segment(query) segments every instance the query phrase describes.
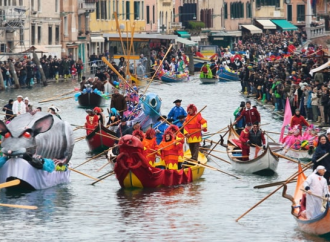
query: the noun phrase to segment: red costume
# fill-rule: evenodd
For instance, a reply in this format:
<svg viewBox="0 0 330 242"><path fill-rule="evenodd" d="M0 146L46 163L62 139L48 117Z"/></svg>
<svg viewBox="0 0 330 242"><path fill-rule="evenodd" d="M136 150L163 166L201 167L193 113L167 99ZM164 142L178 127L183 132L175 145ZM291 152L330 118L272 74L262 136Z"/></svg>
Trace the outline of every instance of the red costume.
<svg viewBox="0 0 330 242"><path fill-rule="evenodd" d="M256 108L251 108L249 109L245 108L241 113L241 115L237 118L235 122L237 123L238 121L244 117L245 117L245 123L250 123L252 124L256 122L260 123L261 121L260 115Z"/></svg>
<svg viewBox="0 0 330 242"><path fill-rule="evenodd" d="M87 135L91 133L95 128L96 127L98 126L98 117L97 115L93 113L92 115L87 115L86 118L86 122L85 124Z"/></svg>
<svg viewBox="0 0 330 242"><path fill-rule="evenodd" d="M182 148L179 152L179 157L178 162L181 163L183 162L184 150L183 151L184 139L185 137L184 136L179 130L179 128L175 125L171 125L166 129L168 130L174 134L176 134L176 135L175 139L182 144Z"/></svg>
<svg viewBox="0 0 330 242"><path fill-rule="evenodd" d="M241 132L239 140L241 141L242 155L242 160L245 161L249 160L249 157L250 147L251 146L247 145L247 141L249 141L249 130L246 128Z"/></svg>
<svg viewBox="0 0 330 242"><path fill-rule="evenodd" d="M309 127L309 124L308 123L302 115L296 116L298 115L294 115L291 120L290 127L292 128L296 125L298 125L300 130L302 129L302 126L306 126Z"/></svg>

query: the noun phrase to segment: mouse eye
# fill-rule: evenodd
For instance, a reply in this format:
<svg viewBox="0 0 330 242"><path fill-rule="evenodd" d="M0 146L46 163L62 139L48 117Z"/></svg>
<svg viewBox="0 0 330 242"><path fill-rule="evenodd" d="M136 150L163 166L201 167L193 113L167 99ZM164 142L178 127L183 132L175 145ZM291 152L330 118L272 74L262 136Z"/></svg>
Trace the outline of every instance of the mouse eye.
<svg viewBox="0 0 330 242"><path fill-rule="evenodd" d="M23 135L25 138L31 138L31 134L28 132L24 132Z"/></svg>
<svg viewBox="0 0 330 242"><path fill-rule="evenodd" d="M8 131L4 136L4 138L9 138L11 135Z"/></svg>

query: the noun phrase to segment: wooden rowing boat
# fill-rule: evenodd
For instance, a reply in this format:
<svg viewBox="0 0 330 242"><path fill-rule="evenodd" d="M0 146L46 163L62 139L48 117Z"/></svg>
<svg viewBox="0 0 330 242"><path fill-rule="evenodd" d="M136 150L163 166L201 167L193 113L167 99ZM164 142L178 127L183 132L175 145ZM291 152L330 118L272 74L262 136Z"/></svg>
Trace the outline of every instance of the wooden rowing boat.
<svg viewBox="0 0 330 242"><path fill-rule="evenodd" d="M104 105L105 101L105 99L101 96L95 93L83 93L79 96L78 97L78 102L80 106L85 107L91 107L91 108L95 107L99 107Z"/></svg>
<svg viewBox="0 0 330 242"><path fill-rule="evenodd" d="M292 202L291 213L296 221L300 230L306 233L315 235L320 236L330 236L330 216L329 203L328 201L324 212L316 217L312 219L306 219L299 216L300 208L300 201L302 197L303 193L302 188L303 188L303 184L306 179L306 177L302 171L298 176L295 192L293 197L286 194L287 187L285 184L283 191L282 196L288 199ZM300 164L298 170L300 173L302 170Z"/></svg>
<svg viewBox="0 0 330 242"><path fill-rule="evenodd" d="M180 77L173 76L163 75L161 78L162 81L164 82L171 83L175 83L180 82L187 81L187 76L179 78Z"/></svg>
<svg viewBox="0 0 330 242"><path fill-rule="evenodd" d="M290 149L284 149L283 151L283 155L285 155L291 158L299 160L305 162L309 162L311 160L312 156L313 155L308 154L308 150L297 150L289 148Z"/></svg>
<svg viewBox="0 0 330 242"><path fill-rule="evenodd" d="M231 124L229 131L227 145L227 154L232 163L232 167L236 170L240 172L249 173L253 173L263 175L273 175L277 168L279 159L272 151L268 145L266 149L259 153L259 155L254 159L246 161L242 161L240 158L236 158L237 156L240 157L242 156L241 148L237 145L239 142L239 136Z"/></svg>
<svg viewBox="0 0 330 242"><path fill-rule="evenodd" d="M205 168L201 166L195 165L190 166L184 169L176 170L165 170L158 168L151 167L143 153L143 144L135 137L130 135L126 135L119 140L120 152L116 159L114 170L117 178L121 187L126 188L152 188L164 186L172 186L194 182L202 176ZM207 164L207 158L200 152L198 160L199 160L201 164ZM185 151L185 157L190 158L190 151Z"/></svg>
<svg viewBox="0 0 330 242"><path fill-rule="evenodd" d="M114 146L115 141L112 137L117 135L114 132L109 130L103 126L97 126L91 133L86 136L86 140L90 149L91 152L96 153L101 152L113 146Z"/></svg>
<svg viewBox="0 0 330 242"><path fill-rule="evenodd" d="M238 81L240 80L238 74L236 73L232 73L225 70L224 70L219 73L219 81L221 82L234 81Z"/></svg>
<svg viewBox="0 0 330 242"><path fill-rule="evenodd" d="M214 84L218 82L218 79L216 78L200 78L200 79L203 85L204 84Z"/></svg>

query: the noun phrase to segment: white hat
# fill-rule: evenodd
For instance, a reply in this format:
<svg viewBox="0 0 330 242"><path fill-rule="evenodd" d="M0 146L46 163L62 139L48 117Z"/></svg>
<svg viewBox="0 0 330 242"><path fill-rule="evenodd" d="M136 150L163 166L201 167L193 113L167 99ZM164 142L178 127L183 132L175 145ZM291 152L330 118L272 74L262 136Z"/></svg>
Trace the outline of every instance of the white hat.
<svg viewBox="0 0 330 242"><path fill-rule="evenodd" d="M28 97L25 97L24 100L28 100L29 101Z"/></svg>
<svg viewBox="0 0 330 242"><path fill-rule="evenodd" d="M330 127L326 132L326 134L329 134L330 132Z"/></svg>
<svg viewBox="0 0 330 242"><path fill-rule="evenodd" d="M17 98L23 98L23 96L22 95L18 95Z"/></svg>
<svg viewBox="0 0 330 242"><path fill-rule="evenodd" d="M56 113L61 112L59 111L61 110L56 107L52 105L52 106L49 107L49 109L51 109Z"/></svg>
<svg viewBox="0 0 330 242"><path fill-rule="evenodd" d="M315 173L319 171L320 170L325 170L326 171L325 167L321 165L317 166L317 167L314 172Z"/></svg>

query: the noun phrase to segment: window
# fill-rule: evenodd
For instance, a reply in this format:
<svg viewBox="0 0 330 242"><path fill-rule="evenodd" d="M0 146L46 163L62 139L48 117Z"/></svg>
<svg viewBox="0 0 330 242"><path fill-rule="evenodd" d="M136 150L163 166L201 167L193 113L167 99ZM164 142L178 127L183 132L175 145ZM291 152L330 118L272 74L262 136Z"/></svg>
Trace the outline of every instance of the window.
<svg viewBox="0 0 330 242"><path fill-rule="evenodd" d="M297 5L297 21L305 21L305 5Z"/></svg>
<svg viewBox="0 0 330 242"><path fill-rule="evenodd" d="M24 46L24 29L19 28L21 29L19 30L20 38L20 45L23 46Z"/></svg>
<svg viewBox="0 0 330 242"><path fill-rule="evenodd" d="M114 13L116 8L115 4L115 0L113 0L113 12L112 17L114 20ZM117 14L118 14L118 13L117 12Z"/></svg>
<svg viewBox="0 0 330 242"><path fill-rule="evenodd" d="M31 6L32 10L35 10L34 1L35 0L31 0ZM6 1L7 0L5 0L5 1Z"/></svg>
<svg viewBox="0 0 330 242"><path fill-rule="evenodd" d="M19 6L23 6L23 0L19 0Z"/></svg>
<svg viewBox="0 0 330 242"><path fill-rule="evenodd" d="M52 35L52 30L53 30L52 26L49 26L48 29L48 45L52 45L52 38L53 40Z"/></svg>
<svg viewBox="0 0 330 242"><path fill-rule="evenodd" d="M122 1L122 10L121 15L123 20L125 20L125 1Z"/></svg>
<svg viewBox="0 0 330 242"><path fill-rule="evenodd" d="M149 24L150 24L150 18L149 13L150 15L150 9L149 8L151 7L147 6L146 7L146 23Z"/></svg>
<svg viewBox="0 0 330 242"><path fill-rule="evenodd" d="M100 2L97 2L96 5L96 19L100 19Z"/></svg>
<svg viewBox="0 0 330 242"><path fill-rule="evenodd" d="M139 20L141 19L140 10L140 2L138 1L134 1L134 18L135 20Z"/></svg>
<svg viewBox="0 0 330 242"><path fill-rule="evenodd" d="M0 47L0 52L2 53L6 52L6 44L1 44Z"/></svg>
<svg viewBox="0 0 330 242"><path fill-rule="evenodd" d="M224 15L224 19L227 19L228 17L228 4L226 3L224 3L224 10L223 11Z"/></svg>
<svg viewBox="0 0 330 242"><path fill-rule="evenodd" d="M152 21L154 25L155 21L155 5L153 5L153 21Z"/></svg>
<svg viewBox="0 0 330 242"><path fill-rule="evenodd" d="M173 8L172 22L175 22L175 8Z"/></svg>
<svg viewBox="0 0 330 242"><path fill-rule="evenodd" d="M287 19L288 21L292 21L292 5L287 5Z"/></svg>
<svg viewBox="0 0 330 242"><path fill-rule="evenodd" d="M106 3L108 3L104 0L98 3L100 3L100 7L101 17L99 18L103 19L106 19L107 13Z"/></svg>
<svg viewBox="0 0 330 242"><path fill-rule="evenodd" d="M38 26L38 44L41 44L42 38L41 30L41 26Z"/></svg>
<svg viewBox="0 0 330 242"><path fill-rule="evenodd" d="M40 13L41 9L41 0L38 0L38 10Z"/></svg>
<svg viewBox="0 0 330 242"><path fill-rule="evenodd" d="M17 0L12 0L12 6L17 6Z"/></svg>
<svg viewBox="0 0 330 242"><path fill-rule="evenodd" d="M37 44L35 42L35 25L32 25L31 28L31 44L33 45Z"/></svg>
<svg viewBox="0 0 330 242"><path fill-rule="evenodd" d="M142 0L141 5L141 20L144 20L144 3Z"/></svg>
<svg viewBox="0 0 330 242"><path fill-rule="evenodd" d="M128 0L126 3L126 19L129 20L130 18L130 3Z"/></svg>
<svg viewBox="0 0 330 242"><path fill-rule="evenodd" d="M251 18L251 14L252 16L251 11L251 5L248 1L246 4L246 16L247 18Z"/></svg>
<svg viewBox="0 0 330 242"><path fill-rule="evenodd" d="M64 26L64 30L63 33L64 31L64 36L68 36L68 23L67 16L65 16L64 19L64 24L63 28Z"/></svg>
<svg viewBox="0 0 330 242"><path fill-rule="evenodd" d="M55 0L55 12L58 12L58 0Z"/></svg>
<svg viewBox="0 0 330 242"><path fill-rule="evenodd" d="M56 26L55 29L55 44L58 45L59 43L59 39L60 35L59 26Z"/></svg>

